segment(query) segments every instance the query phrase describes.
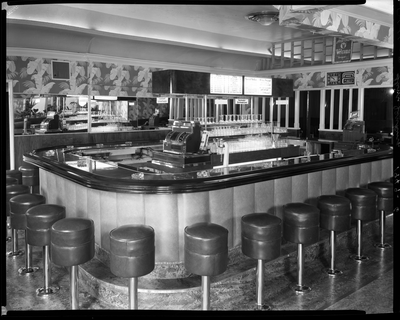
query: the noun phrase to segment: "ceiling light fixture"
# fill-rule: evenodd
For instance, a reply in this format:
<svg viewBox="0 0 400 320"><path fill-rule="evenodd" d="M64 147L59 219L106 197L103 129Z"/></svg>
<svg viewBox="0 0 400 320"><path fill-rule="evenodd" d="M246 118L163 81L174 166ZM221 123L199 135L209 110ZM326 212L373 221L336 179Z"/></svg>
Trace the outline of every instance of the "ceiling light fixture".
<svg viewBox="0 0 400 320"><path fill-rule="evenodd" d="M279 12L273 12L261 11L263 12L259 12L246 15L246 19L256 22L257 22L264 26L268 26L279 20Z"/></svg>

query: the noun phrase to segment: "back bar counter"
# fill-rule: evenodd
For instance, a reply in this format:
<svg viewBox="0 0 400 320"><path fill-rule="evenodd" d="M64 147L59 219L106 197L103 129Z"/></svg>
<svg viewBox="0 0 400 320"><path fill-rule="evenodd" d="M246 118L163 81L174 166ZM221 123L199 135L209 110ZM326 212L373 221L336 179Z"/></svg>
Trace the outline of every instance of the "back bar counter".
<svg viewBox="0 0 400 320"><path fill-rule="evenodd" d="M66 217L82 217L92 219L95 225L96 257L108 265L108 256L110 249L109 233L114 228L129 224L147 224L155 229L156 265L155 272L149 275L163 273L165 277L183 277L187 275L183 267L184 253L184 228L198 222L211 222L221 225L229 231L228 246L231 254L241 245L241 216L251 213L267 212L282 218L283 205L292 202L303 202L315 205L320 195L336 194L343 195L346 189L352 187L365 187L369 182L389 179L393 173L393 150L387 146L375 152L341 157L335 157L331 154L313 155L308 158L299 158L237 165L226 168L216 168L190 172L176 173L168 173L143 166L148 156L145 151L155 150L161 146L149 143L150 148L125 143L125 144L96 144L81 146L69 146L65 145L38 149L24 155L24 161L39 167L40 175L40 192L47 198L47 203L66 206ZM142 167L136 164L142 160ZM167 267L168 272L160 272Z"/></svg>

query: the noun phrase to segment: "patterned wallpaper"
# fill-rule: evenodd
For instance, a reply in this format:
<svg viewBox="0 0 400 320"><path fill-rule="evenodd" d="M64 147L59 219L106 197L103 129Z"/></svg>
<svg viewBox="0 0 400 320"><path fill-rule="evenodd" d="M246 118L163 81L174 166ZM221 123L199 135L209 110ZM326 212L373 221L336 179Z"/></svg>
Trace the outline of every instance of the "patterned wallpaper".
<svg viewBox="0 0 400 320"><path fill-rule="evenodd" d="M282 25L289 26L319 34L326 35L326 34L349 37L349 39L360 40L365 43L377 44L380 42L384 44L393 44L393 28L370 21L345 14L339 13L332 10L325 10L314 12L291 12L291 6L283 6L280 10L280 24Z"/></svg>
<svg viewBox="0 0 400 320"><path fill-rule="evenodd" d="M110 63L79 61L70 61L71 75L69 81L61 80L53 80L51 76L52 73L51 58L42 58L11 56L7 56L6 63L6 79L12 80L14 93L28 96L34 94L77 95L87 95L91 83L91 95L101 95L138 97L138 108L133 108L130 112L129 119L147 119L153 113L156 106L156 99L150 98L151 94L151 75L153 71L157 71L162 69L139 66L133 66L114 63ZM168 104L158 105L161 117L168 117Z"/></svg>
<svg viewBox="0 0 400 320"><path fill-rule="evenodd" d="M358 69L355 71L356 83L354 86L362 87L373 86L389 86L393 85L393 66L382 66L380 67L366 68L362 69ZM294 79L294 89L308 89L323 88L327 85L325 85L326 72L303 72L305 73L286 74L274 75L272 77L279 78ZM352 70L350 68L346 71Z"/></svg>

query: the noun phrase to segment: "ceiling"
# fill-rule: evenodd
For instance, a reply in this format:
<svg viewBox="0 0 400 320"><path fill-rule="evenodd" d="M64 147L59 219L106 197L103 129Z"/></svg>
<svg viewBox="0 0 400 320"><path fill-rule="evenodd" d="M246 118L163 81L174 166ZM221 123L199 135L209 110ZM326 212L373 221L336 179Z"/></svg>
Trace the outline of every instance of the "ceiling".
<svg viewBox="0 0 400 320"><path fill-rule="evenodd" d="M55 28L77 30L81 32L105 35L122 38L183 45L208 49L259 55L266 55L272 44L295 39L308 39L321 36L307 31L281 26L277 22L269 26L264 26L244 18L248 14L261 11L279 11L279 5L189 5L97 4L88 4L69 3L65 4L48 4L7 6L7 21L11 23L45 26ZM393 26L393 0L367 0L366 5L339 6L338 9L388 25Z"/></svg>

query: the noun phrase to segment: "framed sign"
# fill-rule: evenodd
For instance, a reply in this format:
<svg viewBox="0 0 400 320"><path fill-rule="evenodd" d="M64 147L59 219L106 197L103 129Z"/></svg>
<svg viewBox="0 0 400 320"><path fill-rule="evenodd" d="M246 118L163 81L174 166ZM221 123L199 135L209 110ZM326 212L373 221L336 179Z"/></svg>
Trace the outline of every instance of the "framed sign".
<svg viewBox="0 0 400 320"><path fill-rule="evenodd" d="M210 74L210 94L243 94L243 77L241 76L224 75L216 74Z"/></svg>
<svg viewBox="0 0 400 320"><path fill-rule="evenodd" d="M328 86L341 85L354 85L355 83L355 71L347 71L345 72L327 72L327 78L326 76L327 81L326 85Z"/></svg>
<svg viewBox="0 0 400 320"><path fill-rule="evenodd" d="M352 40L348 39L340 39L335 37L334 46L334 50L332 60L333 63L342 63L351 62L352 52Z"/></svg>
<svg viewBox="0 0 400 320"><path fill-rule="evenodd" d="M271 78L267 78L249 77L245 76L244 79L244 94L247 95L268 95L268 96L272 95L272 80Z"/></svg>

